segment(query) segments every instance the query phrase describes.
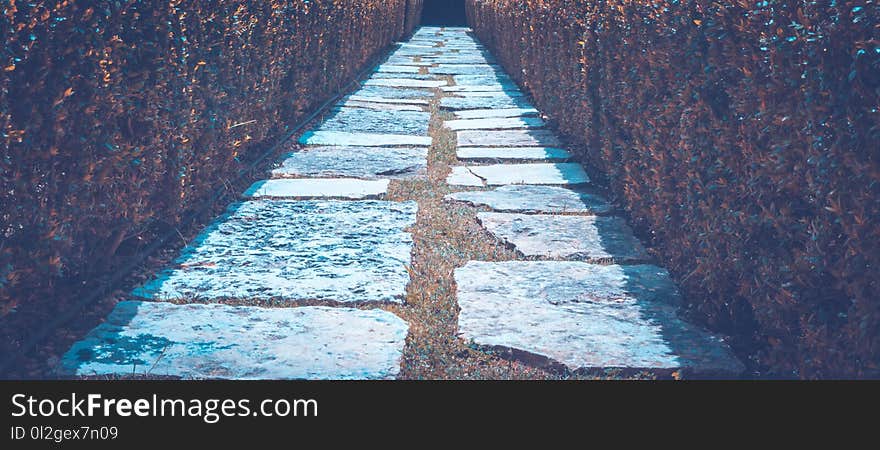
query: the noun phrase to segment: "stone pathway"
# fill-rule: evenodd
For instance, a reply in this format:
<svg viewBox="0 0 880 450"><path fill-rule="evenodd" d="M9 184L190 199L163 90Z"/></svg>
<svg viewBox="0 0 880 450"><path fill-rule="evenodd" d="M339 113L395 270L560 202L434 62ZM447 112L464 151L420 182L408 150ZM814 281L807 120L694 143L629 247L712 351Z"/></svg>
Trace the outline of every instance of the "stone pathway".
<svg viewBox="0 0 880 450"><path fill-rule="evenodd" d="M416 222L417 202L385 200L390 186L399 181L426 177L432 103L455 116L443 125L456 135L459 165L453 168L446 181L460 191L447 195L446 201L467 203L481 210L475 219L486 231L519 253L521 261L472 261L456 270L459 335L479 349L499 351L530 363L573 370L600 367L679 369L732 374L742 369L720 340L681 320L676 313L677 291L664 270L649 264L649 254L603 198L590 190L589 177L514 83L465 29L421 27L407 43L401 43L361 86L334 106L317 126L300 137L302 147L285 156L266 179L256 183L185 248L171 265L119 303L106 320L64 354L58 372L68 376L145 374L189 378L274 379L381 379L398 377L409 324L388 309L405 301L413 243L409 229Z"/></svg>
<svg viewBox="0 0 880 450"><path fill-rule="evenodd" d="M453 167L446 182L462 190L445 196L448 201L465 202L484 210L475 218L488 233L517 251L521 260L500 262L472 261L456 270L459 336L478 347L543 366L574 371L599 368L684 370L693 373L734 376L744 369L721 340L682 320L677 313L678 292L665 270L650 264L651 258L623 219L611 215L612 209L604 199L590 191L590 178L579 164L567 162L571 156L525 96L497 65L469 54L467 64L445 61L429 71L452 74L456 85L440 88L449 95L441 99L440 105L455 116L443 125L456 134L460 165Z"/></svg>

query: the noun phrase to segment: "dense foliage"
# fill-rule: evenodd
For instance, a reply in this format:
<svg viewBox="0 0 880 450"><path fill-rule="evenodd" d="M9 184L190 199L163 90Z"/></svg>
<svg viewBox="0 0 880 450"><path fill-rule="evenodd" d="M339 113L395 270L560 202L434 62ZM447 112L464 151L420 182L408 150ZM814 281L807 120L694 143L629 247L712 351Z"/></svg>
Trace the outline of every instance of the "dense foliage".
<svg viewBox="0 0 880 450"><path fill-rule="evenodd" d="M525 85L572 143L580 144L583 158L600 170L640 230L651 230L657 254L678 279L695 314L715 328L735 336L738 348L752 354L757 367L787 376L820 377L880 375L880 99L880 9L874 0L679 0L468 0L468 17L476 32L519 82Z"/></svg>
<svg viewBox="0 0 880 450"><path fill-rule="evenodd" d="M37 297L69 301L82 283L102 274L152 226L174 227L187 212L196 208L229 176L245 166L271 141L353 78L360 69L395 40L412 31L420 14L421 0L211 0L35 1L5 0L0 8L0 36L5 46L0 58L0 169L0 315Z"/></svg>

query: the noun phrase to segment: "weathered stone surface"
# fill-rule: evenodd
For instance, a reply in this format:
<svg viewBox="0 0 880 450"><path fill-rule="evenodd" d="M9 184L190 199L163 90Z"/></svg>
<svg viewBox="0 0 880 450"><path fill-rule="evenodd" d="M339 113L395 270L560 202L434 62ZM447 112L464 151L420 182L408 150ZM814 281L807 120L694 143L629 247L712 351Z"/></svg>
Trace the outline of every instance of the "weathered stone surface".
<svg viewBox="0 0 880 450"><path fill-rule="evenodd" d="M627 262L648 260L650 257L642 245L635 237L624 220L618 217L528 214L485 212L479 212L477 217L482 226L500 240L510 244L527 257L558 258L575 260Z"/></svg>
<svg viewBox="0 0 880 450"><path fill-rule="evenodd" d="M482 131L466 130L457 132L457 142L458 146L540 146L561 147L561 143L552 131L539 129L537 130L514 130L492 131Z"/></svg>
<svg viewBox="0 0 880 450"><path fill-rule="evenodd" d="M398 44L398 49L415 49L420 51L424 51L424 49L435 50L439 49L433 44L427 44L408 41L409 42L403 42Z"/></svg>
<svg viewBox="0 0 880 450"><path fill-rule="evenodd" d="M447 184L455 186L484 186L486 185L483 180L471 172L467 166L453 166L446 179Z"/></svg>
<svg viewBox="0 0 880 450"><path fill-rule="evenodd" d="M570 153L564 149L552 147L459 147L457 150L457 158L464 161L503 161L508 160L512 161L535 160L558 161L566 160L572 157Z"/></svg>
<svg viewBox="0 0 880 450"><path fill-rule="evenodd" d="M499 212L533 213L582 213L603 214L609 212L611 206L601 197L593 194L552 186L528 185L505 185L490 191L455 192L445 196L445 200L466 202L476 206L485 206Z"/></svg>
<svg viewBox="0 0 880 450"><path fill-rule="evenodd" d="M392 103L387 103L368 101L346 100L337 106L344 107L363 108L367 109L391 111L422 111L423 107L419 105Z"/></svg>
<svg viewBox="0 0 880 450"><path fill-rule="evenodd" d="M495 92L499 91L508 92L519 92L519 88L515 84L509 83L491 83L493 84L477 85L466 85L446 86L440 87L440 90L444 92Z"/></svg>
<svg viewBox="0 0 880 450"><path fill-rule="evenodd" d="M534 108L502 108L500 109L483 109L465 110L453 111L455 116L460 119L500 118L505 117L516 117L533 116L538 114L538 110Z"/></svg>
<svg viewBox="0 0 880 450"><path fill-rule="evenodd" d="M459 308L459 336L481 346L521 350L531 354L513 354L532 362L539 362L544 356L573 370L584 368L684 369L700 373L738 375L743 369L723 341L680 319L676 313L678 293L665 270L650 265L606 266L579 262L533 261L483 262L472 261L455 270Z"/></svg>
<svg viewBox="0 0 880 450"><path fill-rule="evenodd" d="M444 97L440 99L440 104L441 108L454 110L469 109L524 108L531 108L534 106L523 97L514 97L506 96L474 97Z"/></svg>
<svg viewBox="0 0 880 450"><path fill-rule="evenodd" d="M349 199L356 200L377 198L387 193L388 179L374 180L363 180L351 178L311 178L307 179L280 179L262 180L254 183L242 196L257 199L261 198L324 199Z"/></svg>
<svg viewBox="0 0 880 450"><path fill-rule="evenodd" d="M148 374L158 376L173 376L189 379L219 378L228 379L392 379L399 373L400 359L408 330L407 322L386 311L323 307L267 308L213 304L174 305L169 303L125 301L118 303L106 320L70 349L61 360L61 373L70 376Z"/></svg>
<svg viewBox="0 0 880 450"><path fill-rule="evenodd" d="M367 133L357 133L337 131L319 131L309 131L300 137L299 142L303 144L314 145L355 146L431 146L431 138L427 136L418 136L395 134Z"/></svg>
<svg viewBox="0 0 880 450"><path fill-rule="evenodd" d="M273 177L335 177L376 178L409 178L425 172L427 162L427 149L423 148L342 147L307 147L306 149L287 155L281 166L272 171Z"/></svg>
<svg viewBox="0 0 880 450"><path fill-rule="evenodd" d="M346 132L403 134L427 136L430 113L419 111L389 111L355 108L337 107L330 111L323 121L316 129L320 131L339 131Z"/></svg>
<svg viewBox="0 0 880 450"><path fill-rule="evenodd" d="M416 222L417 202L357 201L305 201L273 200L244 202L230 206L230 211L216 220L182 251L172 267L159 273L156 279L135 290L132 295L154 299L199 298L209 300L224 298L262 299L277 298L288 300L321 299L342 302L402 302L409 276L405 266L409 264L412 239L405 229Z"/></svg>
<svg viewBox="0 0 880 450"><path fill-rule="evenodd" d="M484 74L492 76L499 73L503 73L500 67L495 65L461 64L440 64L436 67L432 67L428 69L429 73L436 74L453 75L476 74Z"/></svg>
<svg viewBox="0 0 880 450"><path fill-rule="evenodd" d="M385 72L381 73L375 73L369 78L374 79L403 78L411 79L416 80L437 80L439 76L430 74L408 73L390 73Z"/></svg>
<svg viewBox="0 0 880 450"><path fill-rule="evenodd" d="M354 101L362 104L367 103L399 104L408 105L429 105L429 101L421 98L390 98L373 96L351 95L347 98L345 104Z"/></svg>
<svg viewBox="0 0 880 450"><path fill-rule="evenodd" d="M434 96L430 89L394 87L386 86L377 86L369 85L363 86L353 94L360 97L375 97L389 99L401 99L414 100L418 99L423 100Z"/></svg>
<svg viewBox="0 0 880 450"><path fill-rule="evenodd" d="M435 64L477 64L486 65L495 63L494 58L479 55L450 53L445 55L423 56L421 60Z"/></svg>
<svg viewBox="0 0 880 450"><path fill-rule="evenodd" d="M455 131L464 130L499 129L543 128L546 124L540 117L516 117L514 118L493 118L448 120L443 123L445 127Z"/></svg>
<svg viewBox="0 0 880 450"><path fill-rule="evenodd" d="M430 66L434 64L433 62L419 61L420 62L413 61L413 57L401 56L395 57L393 56L388 58L385 62L385 64L394 65L399 65L422 66Z"/></svg>
<svg viewBox="0 0 880 450"><path fill-rule="evenodd" d="M589 178L580 165L575 163L529 163L527 164L504 164L460 166L453 167L452 172L447 180L448 184L471 186L496 186L510 184L556 185L573 185L589 183Z"/></svg>
<svg viewBox="0 0 880 450"><path fill-rule="evenodd" d="M516 84L507 75L497 74L495 75L454 75L453 78L455 85L497 85L495 84L509 85Z"/></svg>
<svg viewBox="0 0 880 450"><path fill-rule="evenodd" d="M441 54L440 49L436 47L423 47L419 48L413 47L408 48L401 48L395 51L391 55L391 57L395 57L408 56L412 57L417 56L422 57L433 56L437 56Z"/></svg>
<svg viewBox="0 0 880 450"><path fill-rule="evenodd" d="M447 85L446 80L423 80L403 78L393 78L389 79L369 79L364 82L364 86L380 86L403 87L428 88L434 88Z"/></svg>
<svg viewBox="0 0 880 450"><path fill-rule="evenodd" d="M382 64L377 67L376 72L383 73L418 73L420 69L416 66L406 65L400 65Z"/></svg>
<svg viewBox="0 0 880 450"><path fill-rule="evenodd" d="M481 91L471 91L469 90L467 91L456 92L456 96L469 98L478 97L490 97L507 98L511 98L524 97L525 96L522 92L513 90L505 90L501 91L497 90Z"/></svg>

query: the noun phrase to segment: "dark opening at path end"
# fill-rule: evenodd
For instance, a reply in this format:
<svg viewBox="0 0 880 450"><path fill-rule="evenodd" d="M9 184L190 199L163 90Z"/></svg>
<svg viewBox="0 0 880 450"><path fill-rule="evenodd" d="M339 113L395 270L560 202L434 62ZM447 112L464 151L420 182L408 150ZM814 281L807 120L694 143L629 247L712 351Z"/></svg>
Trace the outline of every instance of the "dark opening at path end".
<svg viewBox="0 0 880 450"><path fill-rule="evenodd" d="M421 24L428 26L467 26L464 0L425 0Z"/></svg>

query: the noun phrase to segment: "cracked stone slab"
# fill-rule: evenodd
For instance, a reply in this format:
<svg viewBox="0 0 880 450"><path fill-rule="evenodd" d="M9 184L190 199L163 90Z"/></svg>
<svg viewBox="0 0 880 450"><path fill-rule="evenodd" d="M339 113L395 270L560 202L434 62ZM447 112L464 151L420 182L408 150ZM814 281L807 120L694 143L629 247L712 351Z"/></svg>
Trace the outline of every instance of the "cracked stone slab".
<svg viewBox="0 0 880 450"><path fill-rule="evenodd" d="M393 111L356 108L337 107L332 110L315 130L324 131L333 131L367 133L378 133L416 135L427 136L430 113L419 111Z"/></svg>
<svg viewBox="0 0 880 450"><path fill-rule="evenodd" d="M347 98L346 104L351 101L362 103L374 103L393 104L416 105L428 105L430 101L419 98L390 98L373 96L351 95Z"/></svg>
<svg viewBox="0 0 880 450"><path fill-rule="evenodd" d="M386 103L367 101L347 100L337 105L343 107L362 108L366 109L390 111L423 111L422 106L410 104Z"/></svg>
<svg viewBox="0 0 880 450"><path fill-rule="evenodd" d="M389 79L369 79L364 82L364 85L369 86L379 86L402 87L429 88L435 88L447 85L446 80L423 80L404 78L391 78Z"/></svg>
<svg viewBox="0 0 880 450"><path fill-rule="evenodd" d="M423 148L339 147L307 147L306 149L287 155L281 166L272 171L273 177L325 177L384 178L410 178L425 172L427 164L427 149Z"/></svg>
<svg viewBox="0 0 880 450"><path fill-rule="evenodd" d="M462 338L483 347L512 350L511 356L538 365L563 365L570 370L594 368L661 369L684 369L693 373L738 375L744 368L720 338L682 320L677 314L678 292L665 270L652 265L606 266L578 262L534 261L479 262L471 261L454 272L459 307L458 332Z"/></svg>
<svg viewBox="0 0 880 450"><path fill-rule="evenodd" d="M480 187L485 186L484 180L475 175L465 166L454 166L446 179L447 184L455 186L478 186Z"/></svg>
<svg viewBox="0 0 880 450"><path fill-rule="evenodd" d="M480 212L476 216L481 225L498 239L510 245L527 257L554 258L591 261L637 262L650 260L650 256L622 218L611 216L583 216Z"/></svg>
<svg viewBox="0 0 880 450"><path fill-rule="evenodd" d="M399 372L401 356L409 324L387 311L313 306L294 308L267 308L213 304L196 304L178 305L161 302L124 301L117 304L106 320L68 350L60 362L60 373L69 376L109 375L142 375L173 376L185 379L394 379Z"/></svg>
<svg viewBox="0 0 880 450"><path fill-rule="evenodd" d="M327 131L317 130L319 131L310 131L302 135L299 140L300 144L313 145L350 146L430 146L432 141L431 137L427 136L417 136L397 134L347 132L327 130Z"/></svg>
<svg viewBox="0 0 880 450"><path fill-rule="evenodd" d="M506 164L454 166L446 182L452 185L475 186L497 186L510 184L553 185L559 186L585 184L590 181L588 176L579 163L529 163L525 164Z"/></svg>
<svg viewBox="0 0 880 450"><path fill-rule="evenodd" d="M526 185L505 185L490 191L469 191L452 193L445 196L445 200L465 202L475 206L485 206L500 212L531 213L569 213L592 214L604 214L610 212L610 207L605 199L597 195L554 186Z"/></svg>
<svg viewBox="0 0 880 450"><path fill-rule="evenodd" d="M468 161L524 161L533 160L562 161L570 159L572 156L569 152L561 148L551 147L459 147L457 150L457 156L459 160Z"/></svg>
<svg viewBox="0 0 880 450"><path fill-rule="evenodd" d="M561 143L552 131L548 130L539 129L535 130L512 130L492 131L470 130L459 131L456 133L458 146L538 146L561 147Z"/></svg>
<svg viewBox="0 0 880 450"><path fill-rule="evenodd" d="M485 109L463 110L454 111L453 114L460 119L474 119L495 118L516 117L533 116L539 113L537 109L533 108L502 108L500 109Z"/></svg>
<svg viewBox="0 0 880 450"><path fill-rule="evenodd" d="M534 106L523 97L518 96L514 97L505 95L492 95L494 96L478 97L474 96L466 97L441 97L440 102L441 108L455 110L471 109L530 108Z"/></svg>
<svg viewBox="0 0 880 450"><path fill-rule="evenodd" d="M479 74L484 74L493 75L498 73L502 73L502 69L496 65L458 64L440 64L436 67L432 67L428 69L429 73L436 74L452 75Z"/></svg>
<svg viewBox="0 0 880 450"><path fill-rule="evenodd" d="M297 179L275 179L256 181L242 196L255 199L264 198L317 199L348 199L352 200L373 199L383 196L387 191L389 180L385 179L375 180L364 180L352 178L301 178Z"/></svg>
<svg viewBox="0 0 880 450"><path fill-rule="evenodd" d="M225 298L295 300L318 299L344 303L383 302L402 302L409 279L406 267L411 262L412 236L405 230L416 222L417 202L308 200L266 200L237 203L210 225L184 249L170 267L160 272L157 277L132 292L132 296L157 300L197 298L212 301Z"/></svg>
<svg viewBox="0 0 880 450"><path fill-rule="evenodd" d="M454 131L466 130L507 129L541 128L547 125L540 117L515 117L513 118L492 118L470 119L460 119L444 121L443 125L448 128Z"/></svg>

